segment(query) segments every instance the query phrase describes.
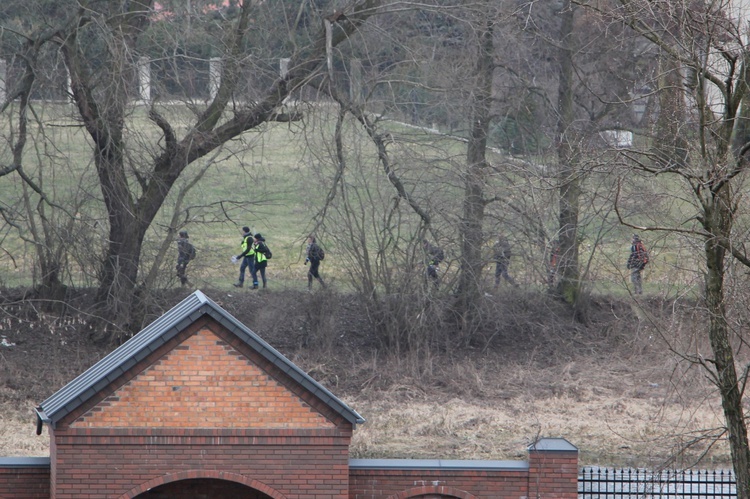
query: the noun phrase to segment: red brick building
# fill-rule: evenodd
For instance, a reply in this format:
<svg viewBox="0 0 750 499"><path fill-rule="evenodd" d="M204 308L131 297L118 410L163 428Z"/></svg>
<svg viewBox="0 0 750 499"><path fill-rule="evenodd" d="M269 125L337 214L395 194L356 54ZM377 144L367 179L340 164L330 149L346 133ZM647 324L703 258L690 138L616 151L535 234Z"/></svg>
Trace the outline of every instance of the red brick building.
<svg viewBox="0 0 750 499"><path fill-rule="evenodd" d="M75 499L98 498L127 499L205 498L260 499L370 499L443 498L574 499L577 495L577 449L563 439L542 439L529 449L529 461L381 460L349 459L349 446L353 430L366 420L198 290L38 406L38 434L48 424L51 442L49 458L0 458L0 499Z"/></svg>

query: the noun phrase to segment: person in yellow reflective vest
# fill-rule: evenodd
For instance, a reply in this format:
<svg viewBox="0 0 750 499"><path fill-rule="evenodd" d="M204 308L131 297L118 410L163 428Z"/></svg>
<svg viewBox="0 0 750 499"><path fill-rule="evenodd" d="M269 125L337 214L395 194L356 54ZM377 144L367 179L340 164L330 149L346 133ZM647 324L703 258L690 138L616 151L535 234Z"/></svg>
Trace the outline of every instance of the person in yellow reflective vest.
<svg viewBox="0 0 750 499"><path fill-rule="evenodd" d="M245 275L245 271L248 267L251 274L255 279L255 264L254 239L249 227L245 226L242 229L241 253L238 255L232 258L233 262L241 259L241 263L238 281L232 285L236 287L243 287Z"/></svg>
<svg viewBox="0 0 750 499"><path fill-rule="evenodd" d="M253 249L255 257L254 268L252 269L253 285L253 289L258 289L259 283L257 273L260 272L263 286L263 288L267 288L266 269L268 261L267 255L268 248L263 237L260 233L255 233L254 238Z"/></svg>

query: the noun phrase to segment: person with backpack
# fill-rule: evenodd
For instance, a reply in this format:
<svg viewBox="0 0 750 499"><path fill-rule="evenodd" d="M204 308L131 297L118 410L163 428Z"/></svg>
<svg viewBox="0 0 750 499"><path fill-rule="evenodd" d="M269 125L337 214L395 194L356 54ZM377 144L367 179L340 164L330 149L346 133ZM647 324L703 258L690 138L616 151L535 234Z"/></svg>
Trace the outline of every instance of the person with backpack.
<svg viewBox="0 0 750 499"><path fill-rule="evenodd" d="M641 273L649 261L649 255L643 243L637 234L633 234L632 239L629 258L628 258L626 266L631 272L631 281L633 284L635 294L642 295L642 275Z"/></svg>
<svg viewBox="0 0 750 499"><path fill-rule="evenodd" d="M498 289L501 277L514 286L517 287L518 285L508 272L511 256L511 248L510 244L505 236L499 233L498 239L494 245L493 250L493 259L496 265L495 274L494 288Z"/></svg>
<svg viewBox="0 0 750 499"><path fill-rule="evenodd" d="M241 254L232 257L232 262L234 263L241 259L241 263L238 281L232 285L240 288L244 286L245 272L248 268L251 275L255 276L255 262L254 241L252 233L249 227L245 226L242 229Z"/></svg>
<svg viewBox="0 0 750 499"><path fill-rule="evenodd" d="M259 232L254 235L253 249L255 257L254 266L252 270L253 284L253 289L258 289L259 283L257 273L260 272L263 286L263 288L267 288L266 269L268 262L272 255L270 250L265 242L265 239Z"/></svg>
<svg viewBox="0 0 750 499"><path fill-rule="evenodd" d="M439 246L433 245L427 240L423 239L423 245L425 254L426 276L428 281L432 281L434 286L438 288L439 282L439 265L444 259L444 252Z"/></svg>
<svg viewBox="0 0 750 499"><path fill-rule="evenodd" d="M179 233L179 238L177 242L178 252L178 256L176 266L176 272L182 286L184 286L189 283L186 273L187 264L196 257L196 251L194 246L190 242L188 232L182 229Z"/></svg>
<svg viewBox="0 0 750 499"><path fill-rule="evenodd" d="M325 258L325 253L322 247L317 244L315 235L310 235L308 238L306 250L306 255L305 266L309 261L310 267L307 275L308 277L308 290L312 290L313 279L317 279L323 288L326 287L325 283L319 274L319 269L321 261Z"/></svg>

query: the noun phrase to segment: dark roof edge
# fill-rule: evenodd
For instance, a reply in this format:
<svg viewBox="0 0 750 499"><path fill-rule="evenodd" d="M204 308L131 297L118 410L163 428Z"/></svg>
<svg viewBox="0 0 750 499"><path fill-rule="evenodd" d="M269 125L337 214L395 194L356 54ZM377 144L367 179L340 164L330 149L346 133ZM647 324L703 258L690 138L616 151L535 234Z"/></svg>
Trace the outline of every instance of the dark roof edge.
<svg viewBox="0 0 750 499"><path fill-rule="evenodd" d="M466 460L417 459L416 459L349 459L349 468L353 470L432 470L436 469L445 470L464 470L497 471L508 470L521 471L529 469L529 462L523 461Z"/></svg>
<svg viewBox="0 0 750 499"><path fill-rule="evenodd" d="M50 468L51 461L50 457L0 457L0 468Z"/></svg>

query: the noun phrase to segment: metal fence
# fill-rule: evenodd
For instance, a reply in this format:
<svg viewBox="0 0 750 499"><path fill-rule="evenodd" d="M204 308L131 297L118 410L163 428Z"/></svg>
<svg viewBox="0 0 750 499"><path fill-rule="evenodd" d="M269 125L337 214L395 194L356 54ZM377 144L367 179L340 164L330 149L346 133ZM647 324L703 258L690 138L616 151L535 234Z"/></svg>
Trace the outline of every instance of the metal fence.
<svg viewBox="0 0 750 499"><path fill-rule="evenodd" d="M679 498L704 499L715 498L736 498L735 476L731 471L723 470L710 471L706 470L675 470L653 471L638 469L618 469L593 467L580 469L578 481L578 499L626 499Z"/></svg>

